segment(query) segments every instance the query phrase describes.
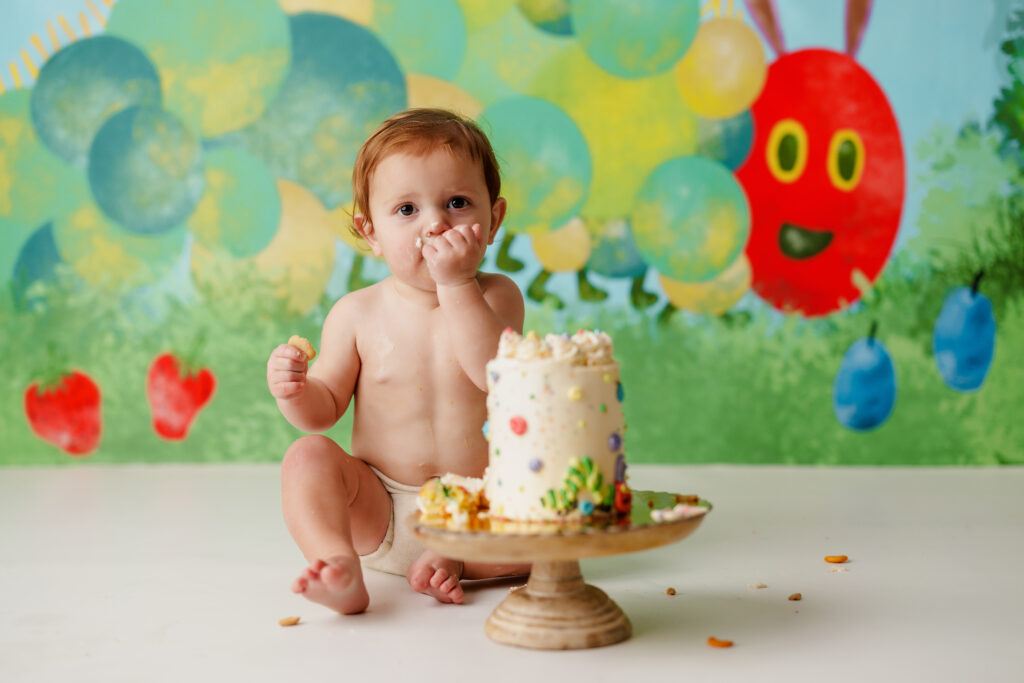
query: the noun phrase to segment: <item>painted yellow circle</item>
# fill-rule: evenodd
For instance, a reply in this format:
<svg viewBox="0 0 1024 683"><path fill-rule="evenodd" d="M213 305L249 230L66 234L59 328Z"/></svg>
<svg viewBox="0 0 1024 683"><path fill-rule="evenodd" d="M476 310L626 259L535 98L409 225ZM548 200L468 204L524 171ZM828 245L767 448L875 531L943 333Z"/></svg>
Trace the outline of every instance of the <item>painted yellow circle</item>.
<svg viewBox="0 0 1024 683"><path fill-rule="evenodd" d="M545 269L551 272L571 272L581 270L590 258L591 250L590 234L581 218L575 217L563 226L551 232L532 236L532 245L538 260Z"/></svg>
<svg viewBox="0 0 1024 683"><path fill-rule="evenodd" d="M765 55L760 41L754 31L740 20L717 18L702 23L691 46L674 69L677 86L684 100L697 114L710 119L728 118L737 115L750 107L762 90L767 74Z"/></svg>
<svg viewBox="0 0 1024 683"><path fill-rule="evenodd" d="M849 192L856 188L862 176L865 163L865 149L860 135L854 129L840 129L834 133L830 142L827 163L828 175L833 185L842 191ZM844 145L852 146L854 156L853 165L847 178L840 167L840 155L842 154Z"/></svg>
<svg viewBox="0 0 1024 683"><path fill-rule="evenodd" d="M765 152L767 164L773 176L782 183L788 184L796 181L802 174L806 166L808 153L808 137L804 126L794 119L786 118L777 122L770 132ZM794 155L791 166L782 156L788 155L791 150Z"/></svg>
<svg viewBox="0 0 1024 683"><path fill-rule="evenodd" d="M54 240L61 258L86 282L104 291L121 291L153 283L166 275L181 256L186 240L186 231L183 224L154 235L143 235L126 230L107 217L92 198L84 173L70 174L62 189L61 206L53 223Z"/></svg>
<svg viewBox="0 0 1024 683"><path fill-rule="evenodd" d="M406 77L408 107L440 108L449 110L471 119L477 119L483 111L484 107L481 102L462 88L446 80L424 74L408 73Z"/></svg>
<svg viewBox="0 0 1024 683"><path fill-rule="evenodd" d="M555 103L571 117L582 133L590 152L593 172L589 193L580 213L599 220L619 217L631 207L644 181L656 167L673 158L695 154L697 142L697 116L685 103L670 70L658 75L633 79L619 78L597 66L576 42L570 42L563 52L552 55L546 63L537 68L527 93Z"/></svg>
<svg viewBox="0 0 1024 683"><path fill-rule="evenodd" d="M578 401L582 399L583 395L582 387L577 386L573 386L568 391L568 398L573 401Z"/></svg>
<svg viewBox="0 0 1024 683"><path fill-rule="evenodd" d="M717 277L707 281L690 283L678 281L659 275L661 285L671 303L678 308L699 314L712 315L721 315L733 307L750 287L752 278L751 268L746 256L742 252L739 257Z"/></svg>
<svg viewBox="0 0 1024 683"><path fill-rule="evenodd" d="M474 30L495 23L504 15L514 8L515 0L457 0L463 13L468 30Z"/></svg>
<svg viewBox="0 0 1024 683"><path fill-rule="evenodd" d="M373 18L374 0L278 0L278 3L287 14L296 14L304 12L315 12L335 15L365 26L370 24Z"/></svg>

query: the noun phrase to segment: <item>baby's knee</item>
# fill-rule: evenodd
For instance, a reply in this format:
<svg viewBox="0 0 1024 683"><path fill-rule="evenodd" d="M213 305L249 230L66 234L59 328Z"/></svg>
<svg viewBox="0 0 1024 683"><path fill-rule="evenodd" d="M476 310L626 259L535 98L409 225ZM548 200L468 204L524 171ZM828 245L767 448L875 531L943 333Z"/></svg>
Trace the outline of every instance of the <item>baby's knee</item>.
<svg viewBox="0 0 1024 683"><path fill-rule="evenodd" d="M303 436L297 440L287 449L282 462L283 470L289 470L311 466L321 465L328 461L336 460L341 450L339 446L329 438L323 435L318 434Z"/></svg>

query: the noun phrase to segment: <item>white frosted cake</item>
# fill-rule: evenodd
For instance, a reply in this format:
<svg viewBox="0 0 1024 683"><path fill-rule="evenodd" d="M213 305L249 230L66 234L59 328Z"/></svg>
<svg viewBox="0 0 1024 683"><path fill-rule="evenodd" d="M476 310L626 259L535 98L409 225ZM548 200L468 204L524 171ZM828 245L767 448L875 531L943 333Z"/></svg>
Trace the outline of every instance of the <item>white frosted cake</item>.
<svg viewBox="0 0 1024 683"><path fill-rule="evenodd" d="M548 335L544 338L531 331L524 337L509 328L501 336L497 357L487 364L488 420L485 430L489 443L489 464L483 487L492 520L567 522L628 512L631 498L625 480L623 401L624 395L609 335L598 331L580 331L573 335Z"/></svg>

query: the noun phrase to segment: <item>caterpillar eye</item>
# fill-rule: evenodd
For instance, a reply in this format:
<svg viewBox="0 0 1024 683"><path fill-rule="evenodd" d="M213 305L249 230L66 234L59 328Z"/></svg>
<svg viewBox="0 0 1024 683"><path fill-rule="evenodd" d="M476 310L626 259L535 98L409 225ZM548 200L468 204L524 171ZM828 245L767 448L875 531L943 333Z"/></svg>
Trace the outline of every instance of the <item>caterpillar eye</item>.
<svg viewBox="0 0 1024 683"><path fill-rule="evenodd" d="M835 132L830 142L828 157L828 174L833 186L845 192L849 192L856 188L862 177L865 160L865 152L863 142L859 134L851 129L842 129Z"/></svg>
<svg viewBox="0 0 1024 683"><path fill-rule="evenodd" d="M779 121L775 124L769 136L766 148L766 159L768 167L774 177L780 182L788 184L796 181L802 174L806 166L808 151L808 140L805 128L796 120L787 118Z"/></svg>

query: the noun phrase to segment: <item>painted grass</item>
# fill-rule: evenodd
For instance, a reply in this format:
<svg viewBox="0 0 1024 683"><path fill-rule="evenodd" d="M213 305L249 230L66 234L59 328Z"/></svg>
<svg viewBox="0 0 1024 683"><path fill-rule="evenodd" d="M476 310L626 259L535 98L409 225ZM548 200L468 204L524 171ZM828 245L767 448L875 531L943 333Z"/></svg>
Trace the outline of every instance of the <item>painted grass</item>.
<svg viewBox="0 0 1024 683"><path fill-rule="evenodd" d="M841 465L984 465L1024 463L1024 423L1018 414L1024 395L1024 298L1003 293L997 305L998 335L995 361L982 391L963 396L942 385L930 354L931 327L945 293L962 275L958 272L932 272L920 279L900 270L899 260L860 309L817 322L766 314L700 319L678 315L660 328L651 320L623 324L621 315L607 312L557 323L552 313L531 308L526 327L541 330L599 327L613 334L626 392L627 454L634 463L736 462ZM63 464L75 461L31 434L21 406L25 388L48 362L47 347L93 377L103 392L103 437L100 449L86 459L91 462L275 462L299 433L281 417L265 386L265 361L271 349L294 333L316 340L328 301L303 318L288 314L258 279L235 276L186 305L155 299L129 299L78 288L72 277L34 290L36 306L16 306L11 296L3 298L1 351L6 370L0 378L0 464ZM850 343L865 335L872 320L880 321L879 336L892 354L897 374L898 398L891 418L875 432L859 434L840 427L831 410L831 388L842 354ZM198 359L215 372L219 384L212 402L201 412L185 442L167 443L153 433L144 388L149 362L163 350L188 348L200 334L207 337ZM350 425L347 418L328 433L347 447Z"/></svg>

